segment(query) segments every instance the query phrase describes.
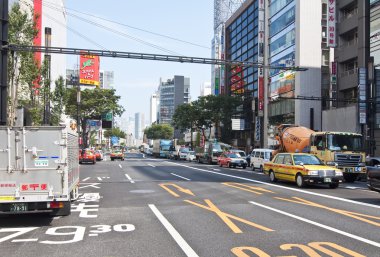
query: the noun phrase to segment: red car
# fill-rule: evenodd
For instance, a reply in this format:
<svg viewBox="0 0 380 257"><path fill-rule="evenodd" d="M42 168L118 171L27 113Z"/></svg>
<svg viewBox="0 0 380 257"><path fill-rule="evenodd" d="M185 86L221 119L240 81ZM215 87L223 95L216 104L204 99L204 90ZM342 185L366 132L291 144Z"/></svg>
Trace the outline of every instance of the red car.
<svg viewBox="0 0 380 257"><path fill-rule="evenodd" d="M247 166L247 161L238 154L237 153L229 152L227 153L223 153L218 157L218 161L217 162L221 168L223 166L236 168L237 167L242 167L244 170Z"/></svg>
<svg viewBox="0 0 380 257"><path fill-rule="evenodd" d="M103 154L102 150L96 150L95 152L96 160L99 161L103 160Z"/></svg>
<svg viewBox="0 0 380 257"><path fill-rule="evenodd" d="M93 164L97 163L96 162L96 156L94 151L92 150L87 149L83 150L79 150L79 163L81 164L85 162L89 162Z"/></svg>

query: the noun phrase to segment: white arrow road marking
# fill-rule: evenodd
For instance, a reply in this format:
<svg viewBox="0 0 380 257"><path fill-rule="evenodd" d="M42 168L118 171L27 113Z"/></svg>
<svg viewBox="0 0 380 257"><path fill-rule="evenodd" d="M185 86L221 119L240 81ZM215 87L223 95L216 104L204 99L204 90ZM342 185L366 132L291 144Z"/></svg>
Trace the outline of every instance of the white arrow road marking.
<svg viewBox="0 0 380 257"><path fill-rule="evenodd" d="M119 164L119 167L122 168L122 166L123 165Z"/></svg>
<svg viewBox="0 0 380 257"><path fill-rule="evenodd" d="M84 179L81 181L86 181L90 179L90 177L88 177Z"/></svg>
<svg viewBox="0 0 380 257"><path fill-rule="evenodd" d="M178 232L162 214L157 208L155 205L151 204L148 205L152 211L165 228L187 256L190 257L199 257L191 247Z"/></svg>
<svg viewBox="0 0 380 257"><path fill-rule="evenodd" d="M101 177L97 177L98 180L101 181L102 181L102 178Z"/></svg>
<svg viewBox="0 0 380 257"><path fill-rule="evenodd" d="M79 187L79 189L81 189L89 187L100 189L100 187L96 186L101 184L99 183L81 183L84 184L90 184L88 185L87 185Z"/></svg>
<svg viewBox="0 0 380 257"><path fill-rule="evenodd" d="M151 164L147 164L147 165L152 167L154 168L157 167Z"/></svg>

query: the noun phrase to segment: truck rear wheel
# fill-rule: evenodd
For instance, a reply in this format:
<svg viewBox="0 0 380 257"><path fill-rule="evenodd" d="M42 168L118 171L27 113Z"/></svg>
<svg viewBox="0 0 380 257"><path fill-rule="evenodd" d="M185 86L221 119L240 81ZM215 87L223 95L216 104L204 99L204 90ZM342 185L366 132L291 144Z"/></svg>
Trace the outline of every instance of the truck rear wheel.
<svg viewBox="0 0 380 257"><path fill-rule="evenodd" d="M359 175L359 174L344 173L343 176L346 182L352 183L356 181Z"/></svg>

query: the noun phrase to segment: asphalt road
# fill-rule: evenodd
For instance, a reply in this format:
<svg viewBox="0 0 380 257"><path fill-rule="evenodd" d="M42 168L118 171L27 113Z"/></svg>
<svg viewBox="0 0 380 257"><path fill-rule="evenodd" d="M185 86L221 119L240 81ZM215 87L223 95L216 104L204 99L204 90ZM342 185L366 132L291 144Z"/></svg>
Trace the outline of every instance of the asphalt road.
<svg viewBox="0 0 380 257"><path fill-rule="evenodd" d="M102 256L106 257L117 256L242 256L289 256L380 256L380 194L367 190L365 182L344 183L337 189L330 189L326 186L313 186L301 189L290 183L270 183L266 175L249 170L222 168L212 165L157 159L145 159L129 158L124 161L103 161L93 165L81 165L81 174L80 199L72 203L72 212L71 216L52 218L44 214L22 215L0 215L0 256Z"/></svg>

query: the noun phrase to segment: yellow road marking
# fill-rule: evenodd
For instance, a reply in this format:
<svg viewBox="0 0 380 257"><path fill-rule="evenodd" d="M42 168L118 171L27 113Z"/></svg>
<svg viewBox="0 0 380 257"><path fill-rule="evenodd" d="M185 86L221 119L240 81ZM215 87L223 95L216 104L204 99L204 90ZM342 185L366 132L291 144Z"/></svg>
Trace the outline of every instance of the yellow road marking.
<svg viewBox="0 0 380 257"><path fill-rule="evenodd" d="M15 200L15 197L13 196L0 196L0 200L5 201L10 201Z"/></svg>
<svg viewBox="0 0 380 257"><path fill-rule="evenodd" d="M259 187L249 185L240 183L230 182L224 182L223 185L239 189L253 193L260 195L263 193L261 192L273 193L274 195L274 192L267 189L266 189Z"/></svg>
<svg viewBox="0 0 380 257"><path fill-rule="evenodd" d="M328 242L312 242L308 244L309 246L326 254L333 257L340 257L341 255L335 253L330 250L325 248L323 245L325 245L337 250L338 250L349 255L353 257L367 257L351 250L341 246L334 243Z"/></svg>
<svg viewBox="0 0 380 257"><path fill-rule="evenodd" d="M159 184L159 186L166 190L169 193L175 197L181 197L178 194L173 191L174 190L169 189L169 186L171 186L175 188L179 191L186 194L193 196L196 196L192 192L191 190L183 188L173 183L161 183L163 184Z"/></svg>
<svg viewBox="0 0 380 257"><path fill-rule="evenodd" d="M222 219L223 222L235 233L243 233L241 229L231 221L235 220L267 232L271 232L275 230L273 230L264 226L262 226L244 219L238 217L224 212L222 211L216 206L208 199L205 199L207 206L189 200L185 200L185 202L187 202L196 206L207 210L215 213L218 217Z"/></svg>
<svg viewBox="0 0 380 257"><path fill-rule="evenodd" d="M255 254L259 257L269 257L271 256L261 250L257 248L253 247L234 247L236 248L232 248L231 251L233 253L238 257L249 257L251 256L247 254L243 251L249 251Z"/></svg>
<svg viewBox="0 0 380 257"><path fill-rule="evenodd" d="M300 249L309 256L312 257L322 257L322 256L318 254L318 253L308 246L299 244L284 244L279 247L283 250L291 250L294 248L298 248ZM295 256L278 256L281 257L297 257ZM330 255L333 256L337 256L335 255ZM342 255L341 257L343 257Z"/></svg>
<svg viewBox="0 0 380 257"><path fill-rule="evenodd" d="M327 210L355 219L365 222L372 225L380 227L380 223L372 220L366 219L368 218L378 220L380 220L380 217L363 214L354 212L347 211L329 207L309 201L306 200L298 197L291 197L294 199L289 199L278 197L274 197L279 200L286 201L301 204Z"/></svg>

